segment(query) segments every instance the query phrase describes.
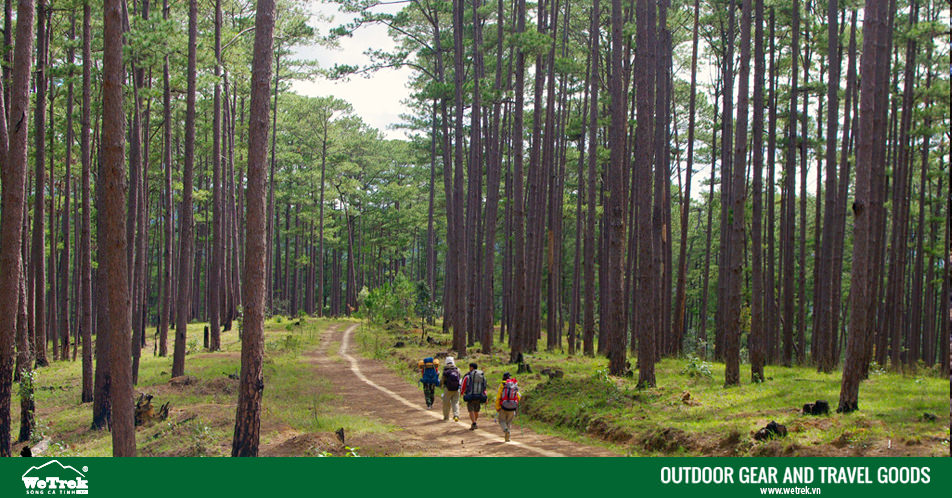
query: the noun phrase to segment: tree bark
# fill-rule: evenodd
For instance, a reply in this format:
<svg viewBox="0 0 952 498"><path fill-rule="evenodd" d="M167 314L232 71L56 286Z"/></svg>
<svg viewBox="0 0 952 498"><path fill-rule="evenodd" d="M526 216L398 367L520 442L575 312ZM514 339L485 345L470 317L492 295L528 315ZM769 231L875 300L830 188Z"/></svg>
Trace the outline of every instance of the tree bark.
<svg viewBox="0 0 952 498"><path fill-rule="evenodd" d="M31 263L34 267L33 276L34 281L33 288L34 296L32 309L35 334L35 354L37 367L49 365L46 356L47 333L46 306L45 230L44 225L45 193L45 177L44 165L45 161L46 95L46 75L45 71L47 50L46 26L46 0L40 0L37 5L36 12L37 53L36 68L34 77L36 90L34 113L35 124L35 149L34 153L36 174L34 181L35 185L33 234Z"/></svg>
<svg viewBox="0 0 952 498"><path fill-rule="evenodd" d="M610 96L609 163L606 177L607 203L603 217L607 238L607 259L604 263L601 284L605 289L607 300L603 302L602 322L610 342L609 357L609 370L612 375L623 375L626 370L626 353L627 335L625 315L623 260L625 237L625 214L628 196L623 170L627 162L625 157L628 132L626 112L627 102L625 83L622 77L625 48L623 42L624 13L621 0L611 0L611 39L609 92ZM646 188L650 184L651 164L651 121L653 117L653 72L655 56L654 34L655 30L655 5L647 0L638 0L637 5L637 42L643 70L637 75L637 102L639 119L636 130L638 143L636 165ZM642 328L639 346L639 386L654 386L654 326ZM640 198L645 214L650 197L642 190ZM646 235L649 224L640 222L641 235ZM645 323L654 321L646 316Z"/></svg>
<svg viewBox="0 0 952 498"><path fill-rule="evenodd" d="M585 254L584 271L584 305L582 329L583 345L583 353L587 356L594 356L595 314L595 267L596 241L595 237L596 217L596 185L598 185L596 171L598 143L598 120L599 60L600 16L601 12L599 0L593 0L591 14L591 25L590 29L591 47L590 56L592 63L590 80L589 113L588 117L591 136L588 146L586 220L584 250Z"/></svg>
<svg viewBox="0 0 952 498"><path fill-rule="evenodd" d="M753 130L752 145L753 149L752 214L751 232L752 256L751 260L752 274L751 297L750 305L751 311L751 320L748 344L751 366L751 382L761 382L765 380L764 367L766 356L766 346L764 308L764 286L762 234L763 209L761 200L763 187L762 181L764 156L763 152L764 104L763 96L765 69L763 38L764 7L763 0L755 0L755 6L753 118ZM829 0L834 4L837 0Z"/></svg>
<svg viewBox="0 0 952 498"><path fill-rule="evenodd" d="M512 291L514 308L512 312L514 317L510 334L510 363L516 363L524 351L525 336L529 334L526 325L526 251L524 237L524 175L523 171L524 155L524 145L520 137L524 137L525 53L521 45L516 45L515 82L515 102L513 112L513 167L512 176L513 180L512 215L512 224L514 256L513 267L515 277ZM524 33L526 28L526 9L525 0L516 0L516 33Z"/></svg>
<svg viewBox="0 0 952 498"><path fill-rule="evenodd" d="M745 202L746 198L745 177L746 170L748 115L748 88L750 72L750 50L751 0L743 0L742 5L740 49L740 65L738 79L734 157L732 164L731 211L730 215L731 225L729 252L729 269L730 273L725 320L725 358L726 362L725 375L725 385L740 385L740 337L742 333L743 323L741 311L742 303L743 263L743 247L745 239Z"/></svg>
<svg viewBox="0 0 952 498"><path fill-rule="evenodd" d="M877 97L878 86L887 84L888 73L880 70L881 52L888 49L881 34L886 28L887 9L889 0L865 0L864 36L860 75L860 109L856 159L856 192L852 208L854 215L853 263L851 274L849 335L837 412L851 412L858 409L859 385L865 375L866 342L870 339L871 321L875 319L871 312L871 302L875 296L871 292L874 288L870 281L871 265L875 263L875 236L871 232L876 230L877 195L871 190L873 178L884 165L874 161L877 136L884 126L883 117Z"/></svg>
<svg viewBox="0 0 952 498"><path fill-rule="evenodd" d="M685 178L680 217L680 239L673 330L677 337L677 352L681 351L686 328L687 272L687 248L689 217L691 202L691 187L694 159L694 147L696 116L696 82L698 51L700 0L694 0L694 18L692 32L692 48L688 130Z"/></svg>
<svg viewBox="0 0 952 498"><path fill-rule="evenodd" d="M224 254L222 198L222 188L221 113L221 87L219 83L221 71L221 27L222 17L220 0L216 0L214 20L215 30L215 63L214 68L215 82L214 87L212 157L213 172L212 185L213 194L212 203L213 218L212 235L212 253L211 264L208 269L209 305L209 351L216 351L221 348L220 329L221 299L222 295L221 282Z"/></svg>
<svg viewBox="0 0 952 498"><path fill-rule="evenodd" d="M110 374L112 381L110 393L112 412L110 425L112 434L113 456L136 456L131 364L129 332L131 328L130 295L126 254L127 236L123 223L125 207L119 199L125 198L127 188L124 164L124 127L122 86L123 78L122 47L122 8L119 0L104 0L103 112L102 152L103 156L103 175L99 180L101 231L98 236L101 252L100 260L104 268L108 268L104 279L110 324L113 328L109 343Z"/></svg>
<svg viewBox="0 0 952 498"><path fill-rule="evenodd" d="M243 297L244 317L242 338L241 371L234 437L232 445L232 456L257 456L259 441L261 400L264 384L262 368L263 352L263 325L266 284L266 163L268 128L268 105L275 13L275 2L271 0L258 0L255 23L256 29L253 54L247 178L247 217Z"/></svg>
<svg viewBox="0 0 952 498"><path fill-rule="evenodd" d="M833 265L833 243L836 228L835 221L837 209L837 180L836 143L839 119L840 52L838 23L839 11L837 0L829 0L827 14L827 32L828 40L827 55L829 62L827 97L826 163L826 206L823 213L822 239L816 263L819 269L816 274L815 290L817 307L815 313L813 332L818 350L812 353L819 372L831 372L835 365L834 344L835 333L832 327L832 314L837 310L832 305L834 299L832 295Z"/></svg>
<svg viewBox="0 0 952 498"><path fill-rule="evenodd" d="M165 55L163 62L163 150L164 184L163 202L164 206L163 271L162 292L159 321L157 333L159 343L158 352L160 358L168 355L168 333L172 302L173 282L174 277L172 269L174 229L172 186L172 133L171 92L169 62L169 56ZM169 20L169 9L168 0L163 0L163 20Z"/></svg>
<svg viewBox="0 0 952 498"><path fill-rule="evenodd" d="M83 0L83 76L81 130L82 192L82 231L80 252L81 264L81 301L82 369L82 390L81 401L84 403L93 401L92 327L91 226L91 199L90 187L92 154L90 136L91 90L91 41L92 37L90 0Z"/></svg>
<svg viewBox="0 0 952 498"><path fill-rule="evenodd" d="M34 5L32 0L18 0L16 40L13 57L14 62L10 78L9 103L4 102L0 109L10 109L0 117L0 155L4 160L0 181L3 187L0 193L0 233L3 243L0 253L0 456L11 456L11 420L10 409L14 360L14 343L22 282L26 272L21 260L21 246L23 239L22 222L26 208L27 149L29 117L29 82L33 43ZM26 369L31 369L31 365L21 365ZM5 88L0 94L8 93Z"/></svg>
<svg viewBox="0 0 952 498"><path fill-rule="evenodd" d="M793 58L791 73L790 98L786 151L786 158L784 166L781 206L781 254L783 310L782 326L783 330L783 365L789 366L793 363L795 281L794 276L794 236L795 222L794 218L795 170L797 135L797 91L799 52L799 0L793 0L792 40Z"/></svg>
<svg viewBox="0 0 952 498"><path fill-rule="evenodd" d="M193 242L194 237L193 228L192 198L195 142L196 61L197 39L197 0L189 0L187 85L185 131L185 159L183 169L183 182L182 201L180 207L180 228L179 263L178 267L175 339L171 377L184 376L187 330L191 307L190 299L191 293Z"/></svg>

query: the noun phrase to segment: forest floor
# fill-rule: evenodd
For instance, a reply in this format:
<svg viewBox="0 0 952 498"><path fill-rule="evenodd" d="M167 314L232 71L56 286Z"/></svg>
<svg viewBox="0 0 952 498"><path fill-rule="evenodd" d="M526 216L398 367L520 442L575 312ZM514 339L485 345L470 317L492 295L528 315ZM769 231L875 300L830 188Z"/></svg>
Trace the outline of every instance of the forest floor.
<svg viewBox="0 0 952 498"><path fill-rule="evenodd" d="M265 388L262 405L260 455L267 456L581 456L616 455L611 451L525 430L517 420L513 443L502 443L502 432L492 419L492 408L483 410L479 431L469 432L464 405L460 422L443 421L439 396L433 410L425 410L421 392L391 371L379 360L356 360L352 344L359 321L273 318L265 322ZM171 406L169 419L137 427L138 456L229 456L238 386L240 343L236 330L222 333L222 351L209 353L200 347L204 324L196 323L188 325L186 370L189 382L183 386L170 384L171 357L155 357L151 340L143 350L136 394L151 394L154 407L169 402ZM80 403L81 361L57 361L36 371L36 432L29 443L36 456L107 456L111 454L110 432L90 429L91 403ZM15 436L19 431L18 397L12 400ZM344 428L345 444L341 443L334 431ZM23 443L13 447L18 454Z"/></svg>
<svg viewBox="0 0 952 498"><path fill-rule="evenodd" d="M387 369L385 362L379 360L354 357L354 332L361 325L357 323L346 326L329 328L317 348L304 355L318 366L318 375L330 380L339 396L338 406L345 407L348 413L383 422L401 429L390 434L398 439L399 447L391 450L398 453L425 456L617 456L616 453L601 447L594 447L526 429L517 417L511 443L504 443L502 429L493 421L494 409L488 404L483 406L477 430L470 432L465 403L461 403L460 421L443 420L441 399L437 393L433 408L427 411L421 390ZM494 392L495 384L489 383L489 390Z"/></svg>
<svg viewBox="0 0 952 498"><path fill-rule="evenodd" d="M947 379L923 369L916 374L888 373L876 368L860 390L860 411L851 415L802 416L801 405L821 398L836 403L840 373L820 374L810 367L767 367L767 382L725 389L722 385L723 364L667 358L657 365L658 388L639 390L631 379L606 376L606 360L543 350L525 356L535 373L518 374L500 345L488 356L471 347L469 356L456 362L462 367L475 360L486 373L491 395L504 370L517 376L524 396L511 444L503 444L491 404L484 407L478 431L470 432L464 405L459 423L443 421L438 391L434 409L426 411L417 381L417 359L446 352L450 337L433 330L426 342L409 326L380 326L354 320L294 319L275 317L265 322L265 389L262 408L261 456L360 456L620 455L949 456L949 428L945 421ZM230 454L240 362L240 344L236 330L222 333L222 351L209 353L201 348L203 323L189 324L185 386L169 383L172 358L153 356L152 329L143 352L136 393L152 394L155 407L170 401L170 418L136 428L139 456L225 456ZM57 361L35 372L37 433L29 443L41 456L108 456L112 452L109 432L90 429L91 403L80 403L81 361ZM756 443L751 435L771 419L786 425L791 433L786 438ZM13 396L13 435L18 434L19 398ZM540 373L545 367L563 370L563 378L550 379ZM346 446L334 434L343 427Z"/></svg>
<svg viewBox="0 0 952 498"><path fill-rule="evenodd" d="M275 316L265 323L264 394L262 404L260 454L264 456L292 456L344 455L348 453L334 435L336 429L346 426L349 446L360 446L360 455L388 454L396 439L390 435L397 428L374 419L353 416L336 404L338 397L331 382L317 374L317 368L304 354L319 346L321 334L330 327L335 327L341 322L321 319L294 320ZM236 406L240 357L240 343L236 329L222 333L222 350L210 353L201 348L204 323L192 323L188 328L185 372L191 379L188 385L173 385L169 382L172 358L154 356L153 329L148 330L149 342L142 352L139 380L134 392L154 395L152 403L156 408L168 401L171 405L169 419L137 427L138 456L230 456ZM81 381L81 361L57 361L36 371L36 408L37 430L30 444L45 456L111 456L111 439L108 431L90 429L91 403L80 403ZM13 435L18 434L19 398L13 396ZM171 354L173 332L169 331L169 350ZM14 451L18 452L23 444L17 444Z"/></svg>
<svg viewBox="0 0 952 498"><path fill-rule="evenodd" d="M503 372L511 372L518 380L524 397L517 420L535 432L563 437L628 455L739 456L950 456L949 427L946 421L948 378L923 367L916 372L892 373L876 367L860 389L860 411L850 414L802 415L801 406L819 399L826 400L836 409L841 373L821 374L811 367L766 367L767 382L752 384L747 376L740 387L723 388L724 364L693 359L664 359L656 365L657 388L637 389L636 379L608 377L606 359L546 351L542 341L537 352L524 356L534 373L516 374L516 365L508 364L508 352L497 344L490 355L480 353L478 344L470 348L468 358L456 360L462 369L473 360L486 372L488 384L495 387ZM365 323L357 331L355 341L363 356L380 360L412 386L420 376L415 363L425 356L445 356L452 338L439 332L439 327L427 327L428 341L421 340L421 331L408 324L377 325ZM772 420L787 426L789 433L785 438L755 442L753 434ZM541 372L546 369L562 370L562 378L550 378ZM749 365L742 365L742 372L749 372Z"/></svg>

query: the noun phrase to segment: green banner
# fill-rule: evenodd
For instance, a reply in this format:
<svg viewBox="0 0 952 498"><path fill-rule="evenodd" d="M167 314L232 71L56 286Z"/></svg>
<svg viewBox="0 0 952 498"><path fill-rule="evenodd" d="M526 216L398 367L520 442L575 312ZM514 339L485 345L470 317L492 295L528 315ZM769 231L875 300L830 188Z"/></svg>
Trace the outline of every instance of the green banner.
<svg viewBox="0 0 952 498"><path fill-rule="evenodd" d="M509 458L268 458L246 459L174 458L139 458L127 459L70 457L57 459L17 458L0 460L0 489L2 497L83 495L93 497L265 496L270 497L289 495L384 496L388 497L462 493L499 494L510 496L584 496L599 493L673 497L725 496L736 497L781 495L874 496L945 495L952 486L952 460L921 458L582 458L551 459Z"/></svg>

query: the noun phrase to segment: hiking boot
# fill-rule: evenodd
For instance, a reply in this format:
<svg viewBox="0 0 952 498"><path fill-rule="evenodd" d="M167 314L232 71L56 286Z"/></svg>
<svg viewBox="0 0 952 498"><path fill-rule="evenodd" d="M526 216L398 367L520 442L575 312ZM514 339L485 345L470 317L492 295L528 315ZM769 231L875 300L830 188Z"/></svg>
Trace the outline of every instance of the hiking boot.
<svg viewBox="0 0 952 498"><path fill-rule="evenodd" d="M459 420L460 419L456 416L454 416L453 419L454 422L458 422Z"/></svg>
<svg viewBox="0 0 952 498"><path fill-rule="evenodd" d="M476 423L472 423L470 429L472 431L477 429L477 425Z"/></svg>
<svg viewBox="0 0 952 498"><path fill-rule="evenodd" d="M427 410L432 409L432 404L427 404L427 409L429 409Z"/></svg>
<svg viewBox="0 0 952 498"><path fill-rule="evenodd" d="M505 435L505 442L510 442L510 432L508 431L506 431L504 435Z"/></svg>

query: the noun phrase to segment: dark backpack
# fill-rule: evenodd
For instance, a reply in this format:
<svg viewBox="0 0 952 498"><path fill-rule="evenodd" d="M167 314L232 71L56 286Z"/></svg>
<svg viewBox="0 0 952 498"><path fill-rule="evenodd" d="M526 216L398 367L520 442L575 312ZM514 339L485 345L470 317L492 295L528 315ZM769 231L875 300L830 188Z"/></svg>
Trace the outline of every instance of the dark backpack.
<svg viewBox="0 0 952 498"><path fill-rule="evenodd" d="M464 401L476 401L485 402L487 399L485 393L486 385L485 376L481 370L474 370L466 374L469 378L464 396Z"/></svg>
<svg viewBox="0 0 952 498"><path fill-rule="evenodd" d="M513 380L505 382L502 392L500 404L503 410L510 411L514 411L518 409L519 397L519 389L516 380Z"/></svg>
<svg viewBox="0 0 952 498"><path fill-rule="evenodd" d="M458 368L452 367L444 370L443 377L443 384L445 389L449 391L458 391L460 387L460 373Z"/></svg>

